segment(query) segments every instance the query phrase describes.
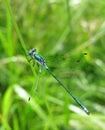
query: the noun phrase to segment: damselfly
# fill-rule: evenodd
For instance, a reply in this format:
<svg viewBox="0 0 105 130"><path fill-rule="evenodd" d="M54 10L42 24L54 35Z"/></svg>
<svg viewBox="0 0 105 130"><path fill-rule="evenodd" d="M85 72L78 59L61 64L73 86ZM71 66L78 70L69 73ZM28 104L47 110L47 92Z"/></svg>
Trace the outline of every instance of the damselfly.
<svg viewBox="0 0 105 130"><path fill-rule="evenodd" d="M35 61L50 73L56 80L66 91L70 96L71 94L71 96L77 103L88 116L89 114L89 112L85 106L75 97L72 93L62 82L59 78L58 79L56 75L55 77L55 75L49 68L46 64L45 59L40 55L36 53L36 49L34 48L32 49L28 52L29 57L30 55L34 61Z"/></svg>

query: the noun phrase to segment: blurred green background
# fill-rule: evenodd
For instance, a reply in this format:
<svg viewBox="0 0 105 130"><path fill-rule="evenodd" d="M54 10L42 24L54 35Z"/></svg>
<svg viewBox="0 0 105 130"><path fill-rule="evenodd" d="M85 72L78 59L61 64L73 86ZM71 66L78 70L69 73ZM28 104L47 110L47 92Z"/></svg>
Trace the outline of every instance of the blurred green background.
<svg viewBox="0 0 105 130"><path fill-rule="evenodd" d="M105 130L105 54L105 6L105 2L101 0L53 0L10 0L0 0L0 130ZM45 58L47 64L52 71L72 92L88 109L91 113L88 117L75 102L46 70L42 69L42 73L38 74L39 68L37 64L33 68L32 62L28 62L29 57L27 57L27 52L33 48L37 48L37 52ZM36 87L38 87L38 91L36 93ZM30 101L27 100L30 96Z"/></svg>

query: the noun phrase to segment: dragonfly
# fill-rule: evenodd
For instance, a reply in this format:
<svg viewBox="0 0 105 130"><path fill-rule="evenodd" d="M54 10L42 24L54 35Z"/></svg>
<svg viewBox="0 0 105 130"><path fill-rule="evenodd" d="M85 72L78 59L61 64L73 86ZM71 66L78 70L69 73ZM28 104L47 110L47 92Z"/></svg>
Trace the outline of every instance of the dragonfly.
<svg viewBox="0 0 105 130"><path fill-rule="evenodd" d="M28 52L28 56L32 57L30 58L33 59L34 63L36 60L37 63L50 73L53 77L66 91L75 101L88 116L90 113L86 107L78 100L80 99L76 99L78 98L66 87L63 83L50 69L47 65L44 58L40 55L36 53L36 50L38 49L34 48L32 49Z"/></svg>

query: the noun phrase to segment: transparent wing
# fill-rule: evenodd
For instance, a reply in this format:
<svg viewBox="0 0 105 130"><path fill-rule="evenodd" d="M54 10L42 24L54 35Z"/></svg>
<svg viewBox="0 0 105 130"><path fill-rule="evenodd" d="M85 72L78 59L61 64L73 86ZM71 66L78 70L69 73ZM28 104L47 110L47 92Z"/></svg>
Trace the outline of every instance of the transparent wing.
<svg viewBox="0 0 105 130"><path fill-rule="evenodd" d="M70 77L76 75L76 73L78 73L85 65L86 61L86 57L87 53L83 53L78 55L73 56L67 55L67 54L63 56L61 55L50 56L46 58L45 57L45 61L48 67L53 71L55 71L55 73L57 72L58 77L60 74L60 77L66 77L64 78Z"/></svg>
<svg viewBox="0 0 105 130"><path fill-rule="evenodd" d="M40 79L41 69L42 69L40 65L38 67L38 71L36 79L33 83L31 90L30 94L31 92L31 94L29 95L34 96L36 92L36 96L38 94L39 86ZM31 97L30 98L29 96L28 101L30 101ZM37 64L34 64L34 67L37 67L35 65Z"/></svg>

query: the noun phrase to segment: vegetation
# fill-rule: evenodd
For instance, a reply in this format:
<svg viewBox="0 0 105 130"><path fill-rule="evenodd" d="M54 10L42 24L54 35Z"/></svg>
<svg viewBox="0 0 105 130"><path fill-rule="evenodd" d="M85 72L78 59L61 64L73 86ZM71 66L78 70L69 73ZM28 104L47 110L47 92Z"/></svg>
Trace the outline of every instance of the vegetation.
<svg viewBox="0 0 105 130"><path fill-rule="evenodd" d="M105 85L105 42L105 2L97 0L78 0L76 4L73 0L19 0L15 1L5 0L4 1L0 0L0 130L85 130L104 130L105 128L104 122L105 122ZM36 63L33 68L33 63L29 61L30 57L27 57L28 51L33 48L37 48L37 52L45 58L47 64L57 77L59 77L62 81L81 102L87 107L90 112L89 116L86 115L69 95L46 70L42 69L41 74L39 71L39 67Z"/></svg>

